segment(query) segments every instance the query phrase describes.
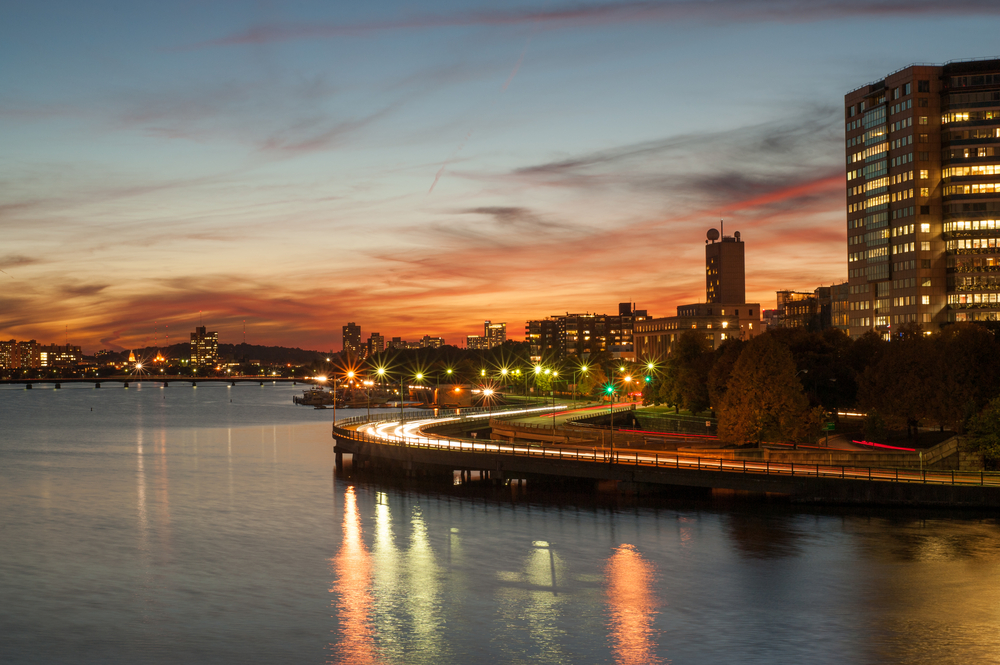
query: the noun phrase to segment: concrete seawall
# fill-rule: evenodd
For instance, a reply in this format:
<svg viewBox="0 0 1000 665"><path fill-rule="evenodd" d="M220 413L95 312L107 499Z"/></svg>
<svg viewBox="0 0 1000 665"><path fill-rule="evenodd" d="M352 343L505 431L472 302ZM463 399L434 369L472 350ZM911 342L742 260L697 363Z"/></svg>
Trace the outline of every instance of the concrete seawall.
<svg viewBox="0 0 1000 665"><path fill-rule="evenodd" d="M450 477L453 470L483 470L496 480L537 477L572 478L599 481L613 481L639 492L665 486L701 487L787 495L792 501L823 503L1000 508L1000 486L913 482L894 482L890 479L844 478L810 476L807 468L796 475L778 471L766 474L713 469L710 465L700 468L600 462L561 458L558 448L550 450L546 456L463 450L381 442L361 437L348 430L335 430L336 453L355 455L360 463L374 466L388 473L404 474L418 472Z"/></svg>

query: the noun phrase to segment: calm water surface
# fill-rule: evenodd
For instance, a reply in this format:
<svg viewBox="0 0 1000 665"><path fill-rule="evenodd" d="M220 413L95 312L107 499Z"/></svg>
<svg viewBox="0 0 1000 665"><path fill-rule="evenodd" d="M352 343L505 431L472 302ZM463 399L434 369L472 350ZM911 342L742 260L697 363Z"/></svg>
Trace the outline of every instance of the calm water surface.
<svg viewBox="0 0 1000 665"><path fill-rule="evenodd" d="M380 481L334 477L329 426L332 412L292 406L293 386L105 387L0 389L0 663L196 662L351 663L1000 663L1000 529L991 514L805 511L775 504L662 500L657 506L627 505L583 497L557 503L535 492L487 491L470 487L421 488Z"/></svg>

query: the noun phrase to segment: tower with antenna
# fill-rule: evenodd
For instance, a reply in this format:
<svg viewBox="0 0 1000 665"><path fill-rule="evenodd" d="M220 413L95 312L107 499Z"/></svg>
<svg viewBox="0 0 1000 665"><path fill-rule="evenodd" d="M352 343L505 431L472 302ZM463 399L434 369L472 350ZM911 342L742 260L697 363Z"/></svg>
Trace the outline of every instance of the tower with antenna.
<svg viewBox="0 0 1000 665"><path fill-rule="evenodd" d="M730 237L713 228L707 232L706 247L706 303L745 303L745 261L744 244L738 231ZM724 229L724 220L720 220L720 229Z"/></svg>

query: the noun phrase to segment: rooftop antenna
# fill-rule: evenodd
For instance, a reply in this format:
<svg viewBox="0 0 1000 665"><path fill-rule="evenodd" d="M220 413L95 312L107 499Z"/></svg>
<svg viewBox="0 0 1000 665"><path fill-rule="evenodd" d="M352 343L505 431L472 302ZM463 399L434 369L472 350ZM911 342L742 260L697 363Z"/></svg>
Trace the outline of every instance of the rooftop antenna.
<svg viewBox="0 0 1000 665"><path fill-rule="evenodd" d="M243 344L246 345L246 323L244 318L243 323Z"/></svg>
<svg viewBox="0 0 1000 665"><path fill-rule="evenodd" d="M720 235L724 240L724 219L720 217Z"/></svg>

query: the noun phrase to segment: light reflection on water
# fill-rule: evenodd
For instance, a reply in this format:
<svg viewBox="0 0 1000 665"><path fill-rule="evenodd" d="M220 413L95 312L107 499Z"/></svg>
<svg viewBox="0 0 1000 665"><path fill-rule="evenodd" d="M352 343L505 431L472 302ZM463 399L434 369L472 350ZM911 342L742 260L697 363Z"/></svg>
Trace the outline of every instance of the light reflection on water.
<svg viewBox="0 0 1000 665"><path fill-rule="evenodd" d="M362 540L361 523L353 487L348 487L344 495L343 538L339 552L335 559L336 584L330 590L334 595L339 623L339 641L331 652L339 662L364 664L380 662L374 644L371 614L373 607L373 596L371 586L371 558Z"/></svg>
<svg viewBox="0 0 1000 665"><path fill-rule="evenodd" d="M292 388L163 390L0 391L0 663L124 662L545 663L919 663L999 662L995 646L1000 626L1000 530L992 516L900 511L798 510L780 505L697 503L669 499L657 507L583 497L561 502L542 497L529 483L524 494L450 486L422 488L375 477L334 477L328 412L291 407Z"/></svg>
<svg viewBox="0 0 1000 665"><path fill-rule="evenodd" d="M652 626L657 600L652 589L656 576L654 568L631 545L623 544L617 548L608 560L606 586L610 618L609 630L617 663L624 665L652 664L662 662L655 654L655 635Z"/></svg>

